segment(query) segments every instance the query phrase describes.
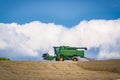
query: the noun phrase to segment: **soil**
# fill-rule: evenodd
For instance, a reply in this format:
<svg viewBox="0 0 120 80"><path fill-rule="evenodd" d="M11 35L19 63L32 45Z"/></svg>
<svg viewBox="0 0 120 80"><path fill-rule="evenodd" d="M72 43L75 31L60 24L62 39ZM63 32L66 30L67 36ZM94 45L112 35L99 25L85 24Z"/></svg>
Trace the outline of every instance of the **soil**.
<svg viewBox="0 0 120 80"><path fill-rule="evenodd" d="M0 61L0 80L120 80L120 71L119 73L120 67L120 60L115 61L113 60L109 61L93 61L95 62L89 61L85 62L77 61L79 62L66 61L62 62L58 61L57 62L53 61L35 61ZM109 67L110 65L110 69ZM98 67L99 66L101 67Z"/></svg>

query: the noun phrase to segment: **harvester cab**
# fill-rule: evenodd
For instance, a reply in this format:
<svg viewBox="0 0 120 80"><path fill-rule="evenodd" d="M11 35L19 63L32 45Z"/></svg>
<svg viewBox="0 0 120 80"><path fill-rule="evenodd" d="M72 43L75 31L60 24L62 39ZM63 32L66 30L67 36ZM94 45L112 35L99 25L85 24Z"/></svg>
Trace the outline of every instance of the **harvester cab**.
<svg viewBox="0 0 120 80"><path fill-rule="evenodd" d="M55 56L51 56L47 53L43 54L43 58L46 60L51 60L55 59L56 61L60 61L69 60L78 61L78 60L77 56L78 57L84 58L85 57L84 54L84 50L87 50L87 48L83 47L73 47L65 46L61 46L59 47L54 47L54 50Z"/></svg>

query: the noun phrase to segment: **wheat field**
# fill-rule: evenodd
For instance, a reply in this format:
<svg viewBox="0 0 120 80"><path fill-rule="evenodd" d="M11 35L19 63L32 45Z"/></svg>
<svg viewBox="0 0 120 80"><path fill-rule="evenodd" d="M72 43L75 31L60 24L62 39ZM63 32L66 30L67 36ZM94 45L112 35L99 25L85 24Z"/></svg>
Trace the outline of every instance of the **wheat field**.
<svg viewBox="0 0 120 80"><path fill-rule="evenodd" d="M51 61L53 62L39 61L0 61L0 80L115 80L120 79L120 60L107 60L105 61L81 61L75 62L69 61L59 62Z"/></svg>

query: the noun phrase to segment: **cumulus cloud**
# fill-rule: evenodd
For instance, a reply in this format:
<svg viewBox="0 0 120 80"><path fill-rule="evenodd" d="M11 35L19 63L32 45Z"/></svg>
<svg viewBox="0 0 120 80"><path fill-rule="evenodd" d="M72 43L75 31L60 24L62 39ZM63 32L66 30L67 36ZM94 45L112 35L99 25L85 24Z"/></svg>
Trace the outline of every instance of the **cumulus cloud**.
<svg viewBox="0 0 120 80"><path fill-rule="evenodd" d="M100 50L95 54L97 54L96 58L101 59L105 59L120 58L120 36L120 19L116 19L118 20L97 20L83 21L78 24L78 25L71 27L73 28L68 28L62 25L57 25L53 23L43 23L38 21L34 21L30 23L25 23L27 24L20 25L16 23L7 24L3 23L0 23L0 56L8 56L12 58L23 57L27 58L28 57L32 57L37 58L41 57L41 54L44 53L49 52L52 56L53 54L53 52L52 47L55 46L65 45L70 46L84 46L88 48L88 52L86 52L90 55L92 55L93 54L89 54L89 50L94 49L92 48L97 48Z"/></svg>

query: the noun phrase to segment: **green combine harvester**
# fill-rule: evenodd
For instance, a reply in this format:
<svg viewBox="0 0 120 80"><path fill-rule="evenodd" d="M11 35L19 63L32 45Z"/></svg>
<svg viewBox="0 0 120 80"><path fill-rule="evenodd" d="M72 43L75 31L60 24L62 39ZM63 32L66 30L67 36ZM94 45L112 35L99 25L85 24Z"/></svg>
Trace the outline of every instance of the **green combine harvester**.
<svg viewBox="0 0 120 80"><path fill-rule="evenodd" d="M43 56L42 57L46 60L54 60L55 58L56 61L60 61L69 60L78 61L78 57L83 58L85 58L84 53L85 49L86 50L88 49L84 47L73 47L65 46L61 46L59 47L54 47L55 56L51 56L47 53L43 54Z"/></svg>

